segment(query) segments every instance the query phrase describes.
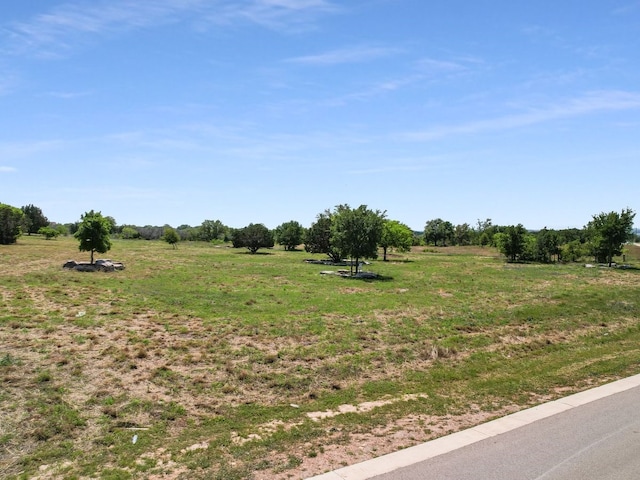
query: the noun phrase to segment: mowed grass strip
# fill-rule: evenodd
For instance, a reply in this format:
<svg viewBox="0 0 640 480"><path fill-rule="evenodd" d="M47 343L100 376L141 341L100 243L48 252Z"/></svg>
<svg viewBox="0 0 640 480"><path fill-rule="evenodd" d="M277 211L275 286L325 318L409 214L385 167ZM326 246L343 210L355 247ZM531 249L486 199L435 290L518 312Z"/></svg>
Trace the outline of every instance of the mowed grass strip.
<svg viewBox="0 0 640 480"><path fill-rule="evenodd" d="M366 281L319 274L336 268L304 263L305 258L323 258L300 251L262 250L257 254L203 243L181 243L176 251L162 242L116 240L106 257L126 263L124 272L85 273L62 270L67 259L84 260L71 237L48 241L35 236L21 238L16 246L0 246L0 477L29 478L39 475L57 478L148 478L164 474L179 478L284 478L309 475L424 440L482 420L640 371L640 276L638 270L587 268L582 265L506 264L491 248L422 248L365 266L382 277ZM637 246L627 248L627 261L640 263ZM377 445L364 453L353 445Z"/></svg>

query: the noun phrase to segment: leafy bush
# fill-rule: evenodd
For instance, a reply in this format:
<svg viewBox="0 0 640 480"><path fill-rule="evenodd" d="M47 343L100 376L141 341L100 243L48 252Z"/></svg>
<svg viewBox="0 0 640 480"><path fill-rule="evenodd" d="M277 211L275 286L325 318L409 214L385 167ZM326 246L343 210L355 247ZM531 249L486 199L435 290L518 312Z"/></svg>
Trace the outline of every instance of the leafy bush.
<svg viewBox="0 0 640 480"><path fill-rule="evenodd" d="M38 234L43 235L47 240L58 237L60 235L60 231L51 227L46 226L48 227L42 227L38 230Z"/></svg>

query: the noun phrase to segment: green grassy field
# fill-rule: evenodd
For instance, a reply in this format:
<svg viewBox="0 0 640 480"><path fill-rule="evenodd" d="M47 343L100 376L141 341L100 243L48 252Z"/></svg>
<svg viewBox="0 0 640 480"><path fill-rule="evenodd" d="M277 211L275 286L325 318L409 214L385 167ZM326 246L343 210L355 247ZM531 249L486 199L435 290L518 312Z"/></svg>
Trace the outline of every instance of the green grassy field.
<svg viewBox="0 0 640 480"><path fill-rule="evenodd" d="M303 263L305 258L323 258L300 251L262 250L257 254L201 243L181 243L176 251L162 242L115 240L107 258L126 263L125 271L86 273L62 270L67 259L88 260L71 237L48 241L36 236L19 238L18 244L0 248L0 478L164 478L275 479L302 478L400 448L507 413L640 371L640 269L586 268L581 265L506 264L491 248L420 248L365 267L382 278L366 281L319 274L330 267ZM639 247L628 247L626 260L640 267Z"/></svg>

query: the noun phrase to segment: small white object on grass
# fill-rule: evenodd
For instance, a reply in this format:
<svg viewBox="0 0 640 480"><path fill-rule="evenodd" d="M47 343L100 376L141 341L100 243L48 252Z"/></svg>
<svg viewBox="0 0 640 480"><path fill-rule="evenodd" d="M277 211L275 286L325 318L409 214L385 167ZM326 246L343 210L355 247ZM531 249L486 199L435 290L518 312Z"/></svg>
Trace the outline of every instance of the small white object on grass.
<svg viewBox="0 0 640 480"><path fill-rule="evenodd" d="M136 444L136 443L138 439L138 435L136 433L132 438L132 444Z"/></svg>

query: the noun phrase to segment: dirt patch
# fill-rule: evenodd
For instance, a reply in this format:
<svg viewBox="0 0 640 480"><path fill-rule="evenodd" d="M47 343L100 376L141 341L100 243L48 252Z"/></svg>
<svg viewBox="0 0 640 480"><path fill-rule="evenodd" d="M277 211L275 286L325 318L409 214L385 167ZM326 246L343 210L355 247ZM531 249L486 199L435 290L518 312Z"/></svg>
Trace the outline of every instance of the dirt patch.
<svg viewBox="0 0 640 480"><path fill-rule="evenodd" d="M281 480L302 479L361 462L406 448L483 423L492 419L518 411L521 407L513 405L492 411L484 411L476 407L462 415L435 416L431 415L413 415L402 418L384 426L376 428L367 434L350 434L346 443L341 437L341 431L335 431L321 450L314 447L310 444L303 445L294 453L303 459L300 465L281 474L270 471L259 471L254 473L255 480Z"/></svg>
<svg viewBox="0 0 640 480"><path fill-rule="evenodd" d="M363 288L353 287L347 287L339 289L340 293L347 294L349 294L368 293L368 290Z"/></svg>
<svg viewBox="0 0 640 480"><path fill-rule="evenodd" d="M391 399L368 402L364 402L357 405L345 404L341 405L335 410L329 410L317 412L312 412L306 413L308 417L316 421L337 416L346 413L365 413L370 411L375 408L401 401L413 400L417 398L427 398L427 395L406 395L398 399Z"/></svg>

